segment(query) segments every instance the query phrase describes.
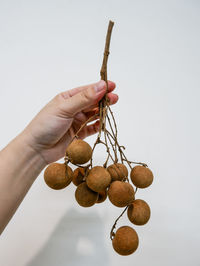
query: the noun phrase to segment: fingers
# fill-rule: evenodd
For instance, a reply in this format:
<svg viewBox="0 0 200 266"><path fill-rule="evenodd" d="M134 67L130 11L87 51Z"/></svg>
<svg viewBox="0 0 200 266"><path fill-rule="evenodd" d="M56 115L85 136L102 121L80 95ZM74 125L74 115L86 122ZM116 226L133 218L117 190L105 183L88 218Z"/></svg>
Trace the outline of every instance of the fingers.
<svg viewBox="0 0 200 266"><path fill-rule="evenodd" d="M116 86L116 84L112 81L108 80L108 91L110 92L114 90ZM78 88L82 89L81 88L85 89L89 86L87 84L86 86L80 87ZM93 85L97 84L95 83L91 84Z"/></svg>
<svg viewBox="0 0 200 266"><path fill-rule="evenodd" d="M78 134L81 139L83 139L87 137L97 133L99 130L100 126L100 122L98 119L96 122L87 126L83 128L84 129L80 131L79 134Z"/></svg>
<svg viewBox="0 0 200 266"><path fill-rule="evenodd" d="M74 118L74 122L72 123L78 124L82 124L86 122L86 121L90 119L90 122L89 123L93 121L98 119L99 117L98 112L99 114L99 110L98 109L94 109L90 111L85 113L84 112L80 112L76 114ZM92 118L94 119L91 119Z"/></svg>
<svg viewBox="0 0 200 266"><path fill-rule="evenodd" d="M74 115L83 110L91 106L96 105L106 92L106 82L102 80L92 86L90 85L83 89L79 92L68 98L64 101L63 100L61 108L68 117L74 117ZM110 95L111 99L116 98L116 97ZM111 84L111 88L113 88L114 84L110 83ZM65 98L65 97L62 93L62 97Z"/></svg>
<svg viewBox="0 0 200 266"><path fill-rule="evenodd" d="M92 84L83 86L72 89L61 93L62 96L66 99L67 99L74 96L75 95L80 92L89 88L94 88L94 86L98 83L94 83ZM108 81L108 92L110 92L114 90L116 86L116 84L114 82L110 81Z"/></svg>
<svg viewBox="0 0 200 266"><path fill-rule="evenodd" d="M107 97L108 95L109 105L113 105L113 104L117 103L118 99L118 95L113 93L109 93L108 92ZM94 105L87 108L82 111L87 112L88 112L92 110L93 109L98 107L98 103Z"/></svg>
<svg viewBox="0 0 200 266"><path fill-rule="evenodd" d="M118 95L113 93L108 93L107 96L109 100L109 104L111 105L115 104L118 100Z"/></svg>

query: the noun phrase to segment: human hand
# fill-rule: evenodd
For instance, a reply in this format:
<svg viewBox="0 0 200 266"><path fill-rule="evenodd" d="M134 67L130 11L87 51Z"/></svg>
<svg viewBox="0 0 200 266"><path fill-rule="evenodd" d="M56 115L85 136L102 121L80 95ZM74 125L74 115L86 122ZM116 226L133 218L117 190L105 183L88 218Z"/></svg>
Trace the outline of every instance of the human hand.
<svg viewBox="0 0 200 266"><path fill-rule="evenodd" d="M97 83L92 84L72 89L73 90L66 91L59 94L50 101L36 116L25 129L22 133L25 137L27 145L34 149L42 158L46 164L56 161L63 157L64 157L66 149L75 134L86 121L93 116L98 113L98 103L106 93L106 82L101 80ZM99 131L99 121L97 116L94 120L96 120L93 124L87 125L79 132L79 137L82 139ZM108 94L107 94L110 104L114 104L118 101L118 96L112 92L115 87L115 83L108 81Z"/></svg>

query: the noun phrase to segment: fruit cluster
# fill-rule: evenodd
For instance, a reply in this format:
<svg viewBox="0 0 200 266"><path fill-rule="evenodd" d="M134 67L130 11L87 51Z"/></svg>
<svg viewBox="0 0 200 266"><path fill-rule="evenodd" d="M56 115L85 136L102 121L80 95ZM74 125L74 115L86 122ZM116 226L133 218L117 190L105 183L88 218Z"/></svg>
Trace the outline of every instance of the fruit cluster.
<svg viewBox="0 0 200 266"><path fill-rule="evenodd" d="M87 120L76 133L66 151L65 160L64 164L54 163L50 164L46 169L44 173L44 178L46 183L50 188L58 190L66 187L72 182L76 187L75 198L79 205L83 207L88 207L92 206L96 203L100 203L105 201L107 197L114 206L121 208L126 207L116 220L110 232L110 236L114 250L121 255L130 255L137 249L139 241L136 231L131 226L122 226L114 233L118 219L126 212L130 222L135 225L143 225L147 223L150 217L150 209L147 203L141 199L134 199L138 188L142 189L151 185L153 181L153 175L151 171L145 163L140 163L129 161L125 155L124 151L125 147L120 145L118 141L118 134L117 125L113 113L110 108L108 98L106 93L99 103L97 114ZM95 119L99 119L100 123L100 129L95 143L92 149L87 142L80 139L78 134L87 124ZM102 80L106 81L108 93L107 68L107 63L109 52L110 39L112 30L114 23L110 21L108 27L102 67L100 72ZM106 149L107 157L105 163L101 166L93 166L92 160L95 148L97 144L102 144ZM130 167L130 176L132 184L130 184L128 176L128 170L125 163ZM69 165L70 162L77 167L73 172ZM133 168L132 164L139 164ZM111 165L108 161L112 161ZM134 190L133 184L136 188Z"/></svg>
<svg viewBox="0 0 200 266"><path fill-rule="evenodd" d="M65 164L55 163L50 164L46 169L44 173L44 179L47 185L53 189L59 190L65 188L72 182L76 186L75 197L79 205L83 207L90 207L97 203L105 202L107 195L111 203L117 207L126 207L127 211L127 215L130 222L136 225L143 225L147 223L150 217L150 209L147 203L143 200L139 199L135 199L135 192L133 186L128 181L128 170L124 163L114 163L105 168L102 166L95 166L91 168L91 164L84 166L80 166L88 162L92 159L92 149L88 143L80 139L75 139L68 147L66 151L66 160ZM128 226L122 226L115 233L113 232L115 225L111 231L111 237L114 250L121 255L128 255L133 253L138 247L138 236L135 230ZM150 169L143 165L138 165L133 167L130 173L132 183L138 188L145 188L151 185L153 179L153 175ZM75 165L80 165L73 172L68 164L70 162Z"/></svg>

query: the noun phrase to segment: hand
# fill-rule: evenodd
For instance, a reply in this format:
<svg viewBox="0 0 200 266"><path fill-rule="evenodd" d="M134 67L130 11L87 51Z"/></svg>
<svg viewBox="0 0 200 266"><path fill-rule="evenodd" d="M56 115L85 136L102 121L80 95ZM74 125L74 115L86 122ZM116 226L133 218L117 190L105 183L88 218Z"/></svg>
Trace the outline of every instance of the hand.
<svg viewBox="0 0 200 266"><path fill-rule="evenodd" d="M25 129L22 133L25 137L27 144L37 152L42 158L46 164L56 161L63 157L64 157L66 149L73 137L80 128L82 124L86 122L91 117L98 112L98 103L106 93L106 82L101 80L100 82L89 85L76 88L59 94L48 103L37 115ZM79 136L82 139L99 131L99 121L97 116L96 120L93 124L87 125L80 131ZM112 92L115 87L115 83L108 81L108 97L110 104L114 104L118 101L118 96Z"/></svg>

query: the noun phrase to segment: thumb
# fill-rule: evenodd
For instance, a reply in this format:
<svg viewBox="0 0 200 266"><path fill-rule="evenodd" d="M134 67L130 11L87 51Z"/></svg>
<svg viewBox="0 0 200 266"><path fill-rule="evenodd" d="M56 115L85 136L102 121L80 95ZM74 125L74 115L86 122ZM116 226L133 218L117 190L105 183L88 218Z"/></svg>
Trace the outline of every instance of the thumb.
<svg viewBox="0 0 200 266"><path fill-rule="evenodd" d="M84 89L80 91L80 92L65 100L64 104L62 107L63 110L68 114L70 114L70 116L74 116L77 113L97 103L103 97L106 92L106 82L102 80L101 80L97 83L93 84L93 86L90 85Z"/></svg>

